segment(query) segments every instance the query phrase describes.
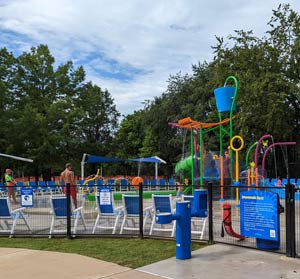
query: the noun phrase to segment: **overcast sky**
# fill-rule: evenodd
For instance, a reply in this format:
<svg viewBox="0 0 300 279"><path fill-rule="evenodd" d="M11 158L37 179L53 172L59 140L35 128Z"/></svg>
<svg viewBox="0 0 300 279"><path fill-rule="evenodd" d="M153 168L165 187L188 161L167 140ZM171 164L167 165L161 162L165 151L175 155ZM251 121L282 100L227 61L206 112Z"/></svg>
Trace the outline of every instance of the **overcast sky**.
<svg viewBox="0 0 300 279"><path fill-rule="evenodd" d="M272 9L277 9L278 5L287 1L268 0L167 0L25 0L0 0L0 47L6 47L16 55L28 50L33 46L41 44L47 44L58 65L71 59L76 66L83 65L87 75L87 79L92 81L103 89L107 88L114 99L118 109L123 115L130 114L143 107L143 100L152 100L154 96L159 96L166 90L168 77L179 72L190 73L192 64L205 61L212 61L212 51L211 46L216 44L215 36L221 36L225 37L237 30L253 30L254 34L261 37L267 29L267 23L272 15ZM288 1L299 14L300 4L299 0Z"/></svg>

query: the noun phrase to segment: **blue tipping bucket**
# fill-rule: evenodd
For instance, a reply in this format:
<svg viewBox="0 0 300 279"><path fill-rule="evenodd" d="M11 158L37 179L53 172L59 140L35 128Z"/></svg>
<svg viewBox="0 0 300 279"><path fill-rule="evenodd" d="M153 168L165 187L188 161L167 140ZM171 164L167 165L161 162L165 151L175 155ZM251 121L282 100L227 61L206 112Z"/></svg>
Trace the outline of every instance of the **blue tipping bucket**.
<svg viewBox="0 0 300 279"><path fill-rule="evenodd" d="M227 87L220 87L215 89L214 91L218 112L226 112L231 111L231 108L234 95L235 91L235 87L225 86ZM234 105L234 112L236 108L236 105Z"/></svg>

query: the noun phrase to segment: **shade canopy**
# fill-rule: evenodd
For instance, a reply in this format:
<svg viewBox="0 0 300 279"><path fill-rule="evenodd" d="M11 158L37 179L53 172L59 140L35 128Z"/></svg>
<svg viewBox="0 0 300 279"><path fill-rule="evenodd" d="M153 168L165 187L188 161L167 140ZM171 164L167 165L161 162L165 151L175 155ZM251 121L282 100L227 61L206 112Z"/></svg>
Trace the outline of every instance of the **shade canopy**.
<svg viewBox="0 0 300 279"><path fill-rule="evenodd" d="M165 161L157 156L148 157L142 158L126 159L114 158L100 156L92 155L84 153L82 158L81 165L81 176L83 180L84 178L84 164L87 163L100 163L119 162L129 162L148 163L155 163L155 176L157 179L158 173L158 164L161 163L166 164L166 161Z"/></svg>
<svg viewBox="0 0 300 279"><path fill-rule="evenodd" d="M113 162L117 162L128 161L126 160L125 160L117 158L112 158L99 156L91 155L87 154L86 158L86 162L89 163L96 163Z"/></svg>
<svg viewBox="0 0 300 279"><path fill-rule="evenodd" d="M154 156L150 157L140 158L132 159L128 160L131 161L142 162L155 163L161 163L166 164L166 161L165 161L157 156Z"/></svg>
<svg viewBox="0 0 300 279"><path fill-rule="evenodd" d="M31 159L25 158L17 156L10 155L6 154L0 153L0 157L5 157L16 160L28 162L32 163L34 161Z"/></svg>
<svg viewBox="0 0 300 279"><path fill-rule="evenodd" d="M166 164L166 161L165 161L157 156L148 157L142 158L126 159L114 158L99 156L87 154L85 154L85 159L84 157L86 163L96 163L115 162L132 162L130 161L136 162L155 163L161 163Z"/></svg>

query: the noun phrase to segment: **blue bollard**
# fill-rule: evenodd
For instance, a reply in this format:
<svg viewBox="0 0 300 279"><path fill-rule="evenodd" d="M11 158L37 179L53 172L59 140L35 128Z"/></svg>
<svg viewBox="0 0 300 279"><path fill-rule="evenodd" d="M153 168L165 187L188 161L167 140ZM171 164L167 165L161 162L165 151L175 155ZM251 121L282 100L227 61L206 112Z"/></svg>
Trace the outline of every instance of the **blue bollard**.
<svg viewBox="0 0 300 279"><path fill-rule="evenodd" d="M194 190L194 199L184 201L180 201L176 203L176 214L166 213L156 214L156 224L168 224L175 220L176 220L176 259L182 260L191 258L191 217L207 217L207 199L208 191L203 189L199 190Z"/></svg>
<svg viewBox="0 0 300 279"><path fill-rule="evenodd" d="M191 258L191 205L189 201L182 201L176 203L176 212L180 217L181 218L176 221L176 258L182 260Z"/></svg>
<svg viewBox="0 0 300 279"><path fill-rule="evenodd" d="M191 206L190 201L181 201L176 203L176 214L167 213L163 214L157 214L156 219L156 224L166 224L170 223L174 220L176 220L176 259L184 260L191 258Z"/></svg>

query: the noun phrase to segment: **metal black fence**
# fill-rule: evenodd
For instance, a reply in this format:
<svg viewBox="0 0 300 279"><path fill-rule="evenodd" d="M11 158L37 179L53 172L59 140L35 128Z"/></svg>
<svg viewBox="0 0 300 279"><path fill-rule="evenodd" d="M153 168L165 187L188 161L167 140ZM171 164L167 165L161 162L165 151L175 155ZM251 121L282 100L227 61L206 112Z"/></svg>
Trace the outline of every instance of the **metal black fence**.
<svg viewBox="0 0 300 279"><path fill-rule="evenodd" d="M286 220L286 216L283 210L286 210L285 201L285 187L260 187L256 190L276 193L279 197L279 203L276 209L279 215L279 226L278 228L279 240L274 242L276 248L265 246L265 248L261 248L261 240L253 237L245 237L241 235L241 218L240 195L256 188L255 187L249 188L246 186L226 186L229 194L222 199L218 193L217 188L220 188L219 193L221 190L220 186L211 186L213 194L213 198L212 202L213 206L212 213L209 218L212 218L213 230L213 241L223 243L236 245L251 248L267 250L271 250L280 253L287 253L286 232L287 223Z"/></svg>
<svg viewBox="0 0 300 279"><path fill-rule="evenodd" d="M40 236L53 237L66 236L70 238L77 236L110 236L174 238L176 233L175 221L170 220L169 224L156 224L156 218L157 214L169 215L174 213L176 202L181 199L193 201L191 186L187 186L182 196L176 196L175 186L147 185L133 186L127 185L126 189L114 186L102 185L82 185L70 186L69 191L67 186L58 185L28 186L15 186L14 190L17 200L17 204L11 199L8 187L0 186L0 236ZM247 186L221 186L208 183L200 188L207 191L206 201L207 215L193 217L191 222L192 234L192 240L224 243L258 249L262 249L256 238L241 236L241 216L239 204L240 193L249 190ZM266 187L260 186L259 190L276 193L279 197L278 211L279 215L279 229L280 239L277 247L274 251L294 257L300 253L300 206L299 189L290 183L283 187Z"/></svg>

